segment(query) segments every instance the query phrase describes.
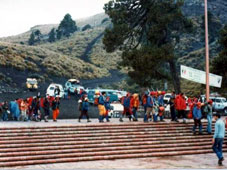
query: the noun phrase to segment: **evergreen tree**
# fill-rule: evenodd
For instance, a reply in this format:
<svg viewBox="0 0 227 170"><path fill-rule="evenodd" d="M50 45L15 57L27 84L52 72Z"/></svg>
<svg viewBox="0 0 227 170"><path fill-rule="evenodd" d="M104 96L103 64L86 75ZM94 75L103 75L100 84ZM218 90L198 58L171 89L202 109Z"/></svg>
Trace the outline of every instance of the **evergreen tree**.
<svg viewBox="0 0 227 170"><path fill-rule="evenodd" d="M55 28L52 28L48 35L49 35L48 41L51 42L55 42L56 40L56 35Z"/></svg>
<svg viewBox="0 0 227 170"><path fill-rule="evenodd" d="M34 31L35 38L37 42L40 42L41 38L41 34L42 35L40 31L41 30L38 30Z"/></svg>
<svg viewBox="0 0 227 170"><path fill-rule="evenodd" d="M76 31L77 31L76 21L75 23L74 19L73 21L70 14L66 14L64 17L64 18L61 22L57 30L57 38L59 39L63 36L69 37L70 35Z"/></svg>
<svg viewBox="0 0 227 170"><path fill-rule="evenodd" d="M214 59L212 63L212 69L211 71L216 74L221 75L223 77L222 88L227 88L227 25L225 25L225 27L221 30L220 35L219 43L220 43L222 49L220 53L219 52L219 56Z"/></svg>
<svg viewBox="0 0 227 170"><path fill-rule="evenodd" d="M29 46L30 45L34 45L35 41L35 37L34 32L32 32L28 41Z"/></svg>
<svg viewBox="0 0 227 170"><path fill-rule="evenodd" d="M85 31L92 28L90 24L85 25L82 29L82 31Z"/></svg>
<svg viewBox="0 0 227 170"><path fill-rule="evenodd" d="M123 60L121 64L129 68L129 75L139 86L148 87L152 84L152 79L157 78L163 78L167 79L171 77L174 87L176 92L180 92L180 82L176 67L176 61L177 57L175 54L175 47L180 40L180 35L185 32L192 31L192 24L190 20L185 17L182 13L181 7L183 6L183 0L110 0L104 7L106 13L110 18L113 24L111 28L106 28L103 42L107 52L112 52L118 49L123 50L122 58Z"/></svg>

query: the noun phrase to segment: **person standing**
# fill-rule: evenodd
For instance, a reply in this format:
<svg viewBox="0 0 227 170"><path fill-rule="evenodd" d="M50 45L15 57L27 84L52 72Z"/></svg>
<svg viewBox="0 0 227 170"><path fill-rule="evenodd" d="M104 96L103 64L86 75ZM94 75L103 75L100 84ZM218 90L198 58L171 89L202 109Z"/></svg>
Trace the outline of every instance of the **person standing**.
<svg viewBox="0 0 227 170"><path fill-rule="evenodd" d="M148 122L148 120L151 116L152 118L153 107L154 103L152 95L152 92L151 92L147 99L147 110L146 114L144 118L144 122Z"/></svg>
<svg viewBox="0 0 227 170"><path fill-rule="evenodd" d="M142 104L144 108L144 113L146 116L147 106L147 102L148 94L150 93L147 92L146 91L142 97Z"/></svg>
<svg viewBox="0 0 227 170"><path fill-rule="evenodd" d="M212 100L209 100L207 105L204 107L207 107L207 121L208 119L207 132L209 134L211 134L212 130L212 113L213 115L212 108Z"/></svg>
<svg viewBox="0 0 227 170"><path fill-rule="evenodd" d="M22 100L20 104L20 108L21 112L20 119L23 121L27 121L27 115L28 105L27 100Z"/></svg>
<svg viewBox="0 0 227 170"><path fill-rule="evenodd" d="M122 104L123 102L124 111L123 109L123 114L120 118L121 123L123 120L122 118L124 114L125 115L128 116L130 121L131 121L131 118L132 112L130 107L131 97L130 93L126 93L128 94L123 98Z"/></svg>
<svg viewBox="0 0 227 170"><path fill-rule="evenodd" d="M105 102L105 106L106 112L105 117L107 122L110 122L109 117L109 111L111 110L111 106L110 103L111 105L110 101L110 97L108 96L107 95Z"/></svg>
<svg viewBox="0 0 227 170"><path fill-rule="evenodd" d="M134 95L133 93L133 96L131 100L132 104L132 109L133 117L133 121L138 121L138 118L137 111L139 107L139 95L135 93Z"/></svg>
<svg viewBox="0 0 227 170"><path fill-rule="evenodd" d="M222 119L221 120L221 115L218 113L214 115L214 118L216 122L215 125L215 130L214 135L212 141L213 146L212 147L213 151L215 152L218 158L218 163L221 167L223 160L224 162L224 158L222 152L222 145L224 140L225 132L225 125Z"/></svg>
<svg viewBox="0 0 227 170"><path fill-rule="evenodd" d="M174 100L176 99L171 97L168 103L170 106L171 120L172 121L177 121L175 109L175 107Z"/></svg>
<svg viewBox="0 0 227 170"><path fill-rule="evenodd" d="M60 101L59 97L56 97L52 103L53 118L53 122L54 120L56 123L57 119L57 118L59 114Z"/></svg>
<svg viewBox="0 0 227 170"><path fill-rule="evenodd" d="M4 121L8 121L8 114L9 110L8 103L9 102L5 101L2 106L2 114L3 112L2 119Z"/></svg>
<svg viewBox="0 0 227 170"><path fill-rule="evenodd" d="M99 122L103 122L104 117L106 113L106 110L104 104L105 106L105 100L106 92L102 92L100 96L99 97L98 103L99 115L100 115L99 118Z"/></svg>
<svg viewBox="0 0 227 170"><path fill-rule="evenodd" d="M198 103L194 105L193 112L194 125L193 128L193 134L196 134L196 131L195 131L198 125L199 125L199 134L202 134L202 125L201 118L202 120L201 106L201 102L198 102Z"/></svg>
<svg viewBox="0 0 227 170"><path fill-rule="evenodd" d="M82 102L81 113L79 117L78 122L80 122L80 120L84 117L82 116L86 116L87 120L87 122L91 122L89 119L88 112L89 108L89 104L88 99L86 96L85 99L82 100Z"/></svg>
<svg viewBox="0 0 227 170"><path fill-rule="evenodd" d="M44 100L43 104L44 114L44 118L45 122L48 122L48 120L50 109L50 104L49 99L47 96Z"/></svg>

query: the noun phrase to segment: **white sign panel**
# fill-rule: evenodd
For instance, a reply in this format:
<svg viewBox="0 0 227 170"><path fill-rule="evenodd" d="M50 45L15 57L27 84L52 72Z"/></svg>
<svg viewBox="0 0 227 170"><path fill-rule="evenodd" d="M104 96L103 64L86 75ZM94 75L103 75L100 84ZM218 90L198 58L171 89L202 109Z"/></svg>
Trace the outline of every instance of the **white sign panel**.
<svg viewBox="0 0 227 170"><path fill-rule="evenodd" d="M206 73L203 71L182 65L181 66L181 78L187 79L198 83L205 84L206 84ZM222 81L222 76L220 76L213 74L210 73L209 76L209 84L210 86L219 87L220 89Z"/></svg>

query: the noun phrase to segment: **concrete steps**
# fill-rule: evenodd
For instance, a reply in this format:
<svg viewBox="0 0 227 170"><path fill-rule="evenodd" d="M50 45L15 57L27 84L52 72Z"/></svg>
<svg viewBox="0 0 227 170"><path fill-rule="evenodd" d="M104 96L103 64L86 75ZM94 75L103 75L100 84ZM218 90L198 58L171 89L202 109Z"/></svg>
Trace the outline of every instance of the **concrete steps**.
<svg viewBox="0 0 227 170"><path fill-rule="evenodd" d="M197 154L212 153L211 135L192 135L192 129L193 123L189 123L185 124L181 123L166 123L168 122L156 123L130 122L132 123L115 123L91 124L64 126L27 127L4 128L0 128L0 167L21 166L54 163L103 160L150 157L183 155L190 154ZM223 151L227 151L227 141L224 140ZM203 123L204 129L206 128L206 123Z"/></svg>

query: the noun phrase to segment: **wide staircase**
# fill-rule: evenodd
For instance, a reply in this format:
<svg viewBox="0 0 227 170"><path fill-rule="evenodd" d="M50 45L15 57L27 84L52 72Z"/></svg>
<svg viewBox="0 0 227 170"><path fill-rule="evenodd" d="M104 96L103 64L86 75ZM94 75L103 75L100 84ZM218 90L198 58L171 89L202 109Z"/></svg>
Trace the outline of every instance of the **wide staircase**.
<svg viewBox="0 0 227 170"><path fill-rule="evenodd" d="M4 128L0 128L0 167L24 166L29 165L45 164L60 163L86 161L122 159L136 158L172 156L194 154L201 154L212 153L211 135L192 135L192 122L187 124L179 123L169 123L165 122L159 123L125 122L123 123L77 124L64 126L60 125L53 126L39 127L26 127ZM226 142L224 140L223 151L227 151ZM206 129L206 123L203 123L203 128Z"/></svg>

